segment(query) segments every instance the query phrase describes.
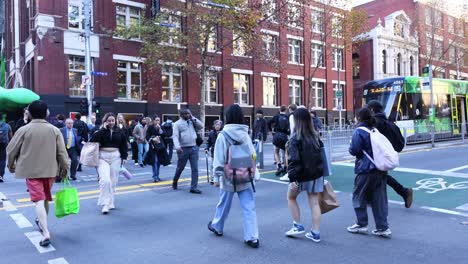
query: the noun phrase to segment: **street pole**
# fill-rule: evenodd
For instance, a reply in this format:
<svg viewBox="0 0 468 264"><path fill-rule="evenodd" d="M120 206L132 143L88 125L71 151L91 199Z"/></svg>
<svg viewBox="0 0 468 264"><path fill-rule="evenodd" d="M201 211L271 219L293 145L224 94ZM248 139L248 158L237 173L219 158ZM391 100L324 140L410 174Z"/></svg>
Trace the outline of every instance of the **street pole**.
<svg viewBox="0 0 468 264"><path fill-rule="evenodd" d="M435 117L434 109L433 94L433 71L431 63L429 66L429 75L430 95L430 108L429 112L431 128L431 141L432 147L434 147L435 135L434 119Z"/></svg>
<svg viewBox="0 0 468 264"><path fill-rule="evenodd" d="M341 69L341 62L343 54L344 53L342 53L339 58L338 63L337 61L338 69L338 81L337 94L336 96L338 100L338 105L337 105L339 112L339 127L341 131L342 129L342 105L343 91L341 91L340 75ZM340 95L342 96L338 96L338 92ZM338 48L337 50L339 50ZM339 56L339 53L338 54Z"/></svg>
<svg viewBox="0 0 468 264"><path fill-rule="evenodd" d="M85 30L84 34L85 40L85 74L86 76L91 77L91 64L90 43L91 21L91 4L92 0L84 0L84 7L85 23L84 21ZM91 84L86 84L86 94L88 105L88 111L87 120L88 124L91 124L92 104Z"/></svg>

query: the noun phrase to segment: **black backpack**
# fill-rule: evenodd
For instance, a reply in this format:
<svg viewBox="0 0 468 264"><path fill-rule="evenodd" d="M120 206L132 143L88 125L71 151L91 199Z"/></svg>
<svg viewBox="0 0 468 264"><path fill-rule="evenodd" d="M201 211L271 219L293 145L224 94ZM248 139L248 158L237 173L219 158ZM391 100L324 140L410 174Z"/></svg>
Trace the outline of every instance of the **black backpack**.
<svg viewBox="0 0 468 264"><path fill-rule="evenodd" d="M405 145L405 140L401 133L400 129L397 125L392 122L388 121L390 120L377 119L377 127L380 133L382 134L389 140L393 147L395 151L400 152L402 151Z"/></svg>
<svg viewBox="0 0 468 264"><path fill-rule="evenodd" d="M309 176L313 180L317 179L323 176L324 168L324 163L323 158L321 154L321 148L324 144L318 139L314 139L310 142L306 142L302 141L297 142L300 155L302 163L302 174Z"/></svg>
<svg viewBox="0 0 468 264"><path fill-rule="evenodd" d="M276 131L278 132L282 132L288 134L289 134L289 120L288 116L281 114L278 117L278 122L276 125Z"/></svg>
<svg viewBox="0 0 468 264"><path fill-rule="evenodd" d="M173 125L174 124L170 123L165 122L162 127L163 131L164 129L165 137L169 138L173 136Z"/></svg>

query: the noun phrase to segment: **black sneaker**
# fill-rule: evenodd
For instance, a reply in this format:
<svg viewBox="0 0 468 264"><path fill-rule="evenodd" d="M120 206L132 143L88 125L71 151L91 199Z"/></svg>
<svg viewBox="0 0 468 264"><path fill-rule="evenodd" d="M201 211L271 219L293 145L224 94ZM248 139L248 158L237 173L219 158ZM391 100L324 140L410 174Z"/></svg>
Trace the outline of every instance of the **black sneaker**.
<svg viewBox="0 0 468 264"><path fill-rule="evenodd" d="M177 190L178 189L178 185L176 181L173 181L172 186L173 190Z"/></svg>
<svg viewBox="0 0 468 264"><path fill-rule="evenodd" d="M283 171L283 169L284 168L281 167L277 168L277 169L275 173L275 177L276 175L277 177L281 175Z"/></svg>
<svg viewBox="0 0 468 264"><path fill-rule="evenodd" d="M0 183L3 183L4 182L3 177L4 176L0 176Z"/></svg>
<svg viewBox="0 0 468 264"><path fill-rule="evenodd" d="M257 239L255 240L244 241L244 243L253 248L258 248L259 246L259 240Z"/></svg>
<svg viewBox="0 0 468 264"><path fill-rule="evenodd" d="M223 233L218 231L212 227L212 223L211 220L208 224L208 229L212 232L217 236L223 236Z"/></svg>

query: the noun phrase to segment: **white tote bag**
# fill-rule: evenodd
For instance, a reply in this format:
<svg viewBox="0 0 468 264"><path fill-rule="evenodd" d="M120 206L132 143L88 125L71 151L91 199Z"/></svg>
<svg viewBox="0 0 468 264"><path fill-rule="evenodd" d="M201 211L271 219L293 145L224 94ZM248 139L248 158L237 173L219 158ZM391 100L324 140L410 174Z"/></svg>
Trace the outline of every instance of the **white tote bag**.
<svg viewBox="0 0 468 264"><path fill-rule="evenodd" d="M95 142L85 142L83 146L81 152L80 159L80 163L85 166L94 167L98 167L99 163L99 143Z"/></svg>

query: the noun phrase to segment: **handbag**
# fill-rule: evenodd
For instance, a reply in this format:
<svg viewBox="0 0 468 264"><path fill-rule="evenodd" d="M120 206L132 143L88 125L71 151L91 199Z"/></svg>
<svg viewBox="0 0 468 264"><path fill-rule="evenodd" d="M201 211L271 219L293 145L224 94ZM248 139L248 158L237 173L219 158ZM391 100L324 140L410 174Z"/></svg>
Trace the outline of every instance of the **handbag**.
<svg viewBox="0 0 468 264"><path fill-rule="evenodd" d="M324 190L319 196L319 203L322 215L330 211L339 207L340 206L337 200L337 197L330 182L326 181L324 185Z"/></svg>
<svg viewBox="0 0 468 264"><path fill-rule="evenodd" d="M119 171L119 173L123 176L128 180L129 180L134 177L133 176L133 175L122 165Z"/></svg>
<svg viewBox="0 0 468 264"><path fill-rule="evenodd" d="M65 178L63 181L62 189L56 193L55 210L55 214L57 218L61 218L73 214L78 214L80 210L80 205L78 193L77 189L72 187L70 182L68 178Z"/></svg>
<svg viewBox="0 0 468 264"><path fill-rule="evenodd" d="M321 150L321 155L323 163L323 176L331 176L332 174L332 169L330 159L328 156L328 153L325 147L321 147L320 152Z"/></svg>
<svg viewBox="0 0 468 264"><path fill-rule="evenodd" d="M200 133L197 133L195 126L192 121L192 125L197 135L196 140L196 144L199 148L203 143L203 138L198 134Z"/></svg>
<svg viewBox="0 0 468 264"><path fill-rule="evenodd" d="M95 142L85 142L83 146L81 152L80 159L80 163L85 166L94 167L98 167L99 163L99 143Z"/></svg>

